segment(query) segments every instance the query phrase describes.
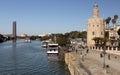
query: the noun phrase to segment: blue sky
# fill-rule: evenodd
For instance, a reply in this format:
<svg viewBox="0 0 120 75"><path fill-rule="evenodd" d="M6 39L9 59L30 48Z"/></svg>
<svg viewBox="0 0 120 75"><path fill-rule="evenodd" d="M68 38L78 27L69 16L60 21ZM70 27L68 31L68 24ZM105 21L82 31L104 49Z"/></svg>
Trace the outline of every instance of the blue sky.
<svg viewBox="0 0 120 75"><path fill-rule="evenodd" d="M64 33L72 31L79 31L85 29L86 29L86 23L87 19L92 17L93 5L96 1L99 7L99 13L100 17L106 18L110 16L112 19L115 14L118 14L116 15L120 16L120 0L0 0L0 33L3 34L11 34L12 32L12 22L15 21L17 22L17 33L18 35L24 33L28 34L29 35L36 35L44 33ZM120 24L120 21L119 18L117 23Z"/></svg>

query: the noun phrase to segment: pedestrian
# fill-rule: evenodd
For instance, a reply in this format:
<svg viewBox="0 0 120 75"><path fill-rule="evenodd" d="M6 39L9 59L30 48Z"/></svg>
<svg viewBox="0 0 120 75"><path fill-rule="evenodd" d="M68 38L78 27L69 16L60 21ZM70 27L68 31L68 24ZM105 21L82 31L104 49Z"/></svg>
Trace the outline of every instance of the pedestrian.
<svg viewBox="0 0 120 75"><path fill-rule="evenodd" d="M115 59L117 59L117 56L115 56Z"/></svg>
<svg viewBox="0 0 120 75"><path fill-rule="evenodd" d="M102 58L103 57L103 53L100 53L100 57Z"/></svg>
<svg viewBox="0 0 120 75"><path fill-rule="evenodd" d="M89 53L89 49L88 50L87 48L86 53Z"/></svg>
<svg viewBox="0 0 120 75"><path fill-rule="evenodd" d="M108 58L110 61L110 54L108 54Z"/></svg>
<svg viewBox="0 0 120 75"><path fill-rule="evenodd" d="M77 54L77 50L76 48L76 52Z"/></svg>
<svg viewBox="0 0 120 75"><path fill-rule="evenodd" d="M82 61L84 61L84 55L82 55Z"/></svg>

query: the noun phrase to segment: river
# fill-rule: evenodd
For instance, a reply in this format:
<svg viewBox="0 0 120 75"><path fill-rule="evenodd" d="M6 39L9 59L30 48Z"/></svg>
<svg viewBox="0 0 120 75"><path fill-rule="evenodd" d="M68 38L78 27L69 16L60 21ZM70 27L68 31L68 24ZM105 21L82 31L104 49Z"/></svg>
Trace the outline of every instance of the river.
<svg viewBox="0 0 120 75"><path fill-rule="evenodd" d="M67 75L67 70L65 68L65 63L61 61L53 61L49 60L45 50L41 48L41 42L39 41L31 41L31 43L24 43L24 40L19 40L15 43L11 42L13 41L8 41L0 44L0 75Z"/></svg>

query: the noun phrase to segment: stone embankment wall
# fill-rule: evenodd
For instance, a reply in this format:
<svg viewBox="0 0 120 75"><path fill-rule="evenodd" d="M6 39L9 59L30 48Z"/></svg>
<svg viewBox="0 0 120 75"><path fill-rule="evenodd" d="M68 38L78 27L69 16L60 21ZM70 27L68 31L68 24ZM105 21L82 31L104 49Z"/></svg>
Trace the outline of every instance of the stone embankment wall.
<svg viewBox="0 0 120 75"><path fill-rule="evenodd" d="M120 57L119 55L118 57L118 54L116 59L116 55L111 54L110 58L109 60L107 56L109 55L105 54L107 55L103 58L100 57L100 53L99 51L91 50L90 49L89 53L86 54L86 51L82 51L82 55L81 52L81 51L74 52L76 51L65 53L65 63L66 63L68 68L71 75L120 75L119 67ZM106 67L102 67L104 66L104 64L106 65ZM109 67L107 67L108 64ZM114 57L115 55L115 59ZM104 62L106 63L102 63Z"/></svg>
<svg viewBox="0 0 120 75"><path fill-rule="evenodd" d="M77 60L77 56L75 56L73 52L68 52L70 53L65 53L65 62L67 65L71 75L87 75L86 71L83 69L81 65L83 64L79 64L81 63Z"/></svg>

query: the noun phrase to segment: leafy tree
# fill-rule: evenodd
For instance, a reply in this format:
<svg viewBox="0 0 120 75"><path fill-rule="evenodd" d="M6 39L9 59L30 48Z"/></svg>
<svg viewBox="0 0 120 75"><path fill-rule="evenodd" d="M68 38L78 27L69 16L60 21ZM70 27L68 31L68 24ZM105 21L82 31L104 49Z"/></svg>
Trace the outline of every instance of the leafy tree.
<svg viewBox="0 0 120 75"><path fill-rule="evenodd" d="M67 33L68 37L73 39L76 38L87 38L87 32L85 31L81 32L77 31L73 31L69 33ZM65 33L65 35L66 35L66 34ZM68 36L68 34L69 34L69 35Z"/></svg>
<svg viewBox="0 0 120 75"><path fill-rule="evenodd" d="M101 38L101 44L102 46L106 45L107 42L110 41L108 38Z"/></svg>
<svg viewBox="0 0 120 75"><path fill-rule="evenodd" d="M100 37L94 37L93 39L95 43L95 46L99 46L99 45L100 41L99 43Z"/></svg>
<svg viewBox="0 0 120 75"><path fill-rule="evenodd" d="M84 31L82 32L81 33L81 37L79 38L87 38L87 33L88 32Z"/></svg>
<svg viewBox="0 0 120 75"><path fill-rule="evenodd" d="M102 46L106 45L106 43L110 40L107 38L95 37L93 39L95 42L95 46Z"/></svg>
<svg viewBox="0 0 120 75"><path fill-rule="evenodd" d="M41 41L51 39L53 37L51 36L46 35L48 36L41 37Z"/></svg>
<svg viewBox="0 0 120 75"><path fill-rule="evenodd" d="M62 37L57 37L57 43L62 46L66 46L67 43L68 45L68 39L64 36Z"/></svg>
<svg viewBox="0 0 120 75"><path fill-rule="evenodd" d="M52 39L52 41L58 43L59 45L61 45L61 46L66 46L67 44L70 44L70 41L69 41L70 39L75 39L75 38L86 38L87 37L87 32L85 31L84 32L79 32L79 31L72 31L68 33L62 34L61 33L58 33L58 34L53 34L51 36L44 36L44 37L41 37L41 42L42 40L48 40L48 39ZM56 38L56 40L54 40ZM54 38L54 37L56 37Z"/></svg>

